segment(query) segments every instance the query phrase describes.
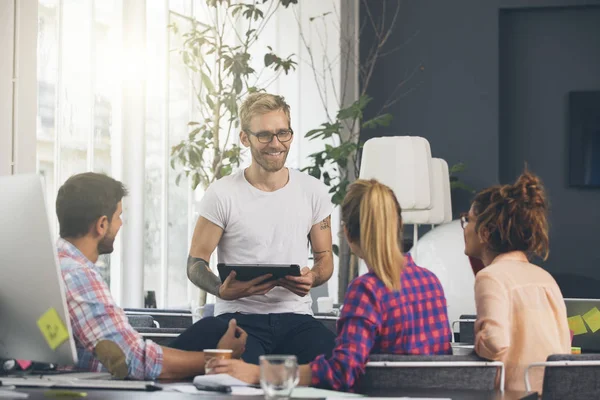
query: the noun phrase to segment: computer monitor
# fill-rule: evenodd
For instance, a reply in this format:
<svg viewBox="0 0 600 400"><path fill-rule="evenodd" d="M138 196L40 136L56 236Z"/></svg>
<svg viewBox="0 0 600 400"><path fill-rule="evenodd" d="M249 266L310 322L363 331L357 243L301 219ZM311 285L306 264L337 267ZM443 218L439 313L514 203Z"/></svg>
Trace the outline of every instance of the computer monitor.
<svg viewBox="0 0 600 400"><path fill-rule="evenodd" d="M600 353L600 332L598 322L600 319L600 299L587 299L565 298L566 309L570 324L570 328L574 331L572 346L576 347L580 347L583 353Z"/></svg>
<svg viewBox="0 0 600 400"><path fill-rule="evenodd" d="M64 365L74 365L78 360L66 303L64 286L57 257L55 241L51 233L42 180L38 175L16 175L0 177L0 351L0 359L19 359ZM58 346L53 350L42 332L42 328L46 331L51 343ZM38 322L43 315L42 324L41 329ZM60 338L68 336L65 341Z"/></svg>

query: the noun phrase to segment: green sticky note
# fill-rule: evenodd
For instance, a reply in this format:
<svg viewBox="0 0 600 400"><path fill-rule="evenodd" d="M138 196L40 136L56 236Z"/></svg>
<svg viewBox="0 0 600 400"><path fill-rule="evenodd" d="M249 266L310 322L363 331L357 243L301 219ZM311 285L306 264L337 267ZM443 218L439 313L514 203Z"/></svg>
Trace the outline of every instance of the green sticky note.
<svg viewBox="0 0 600 400"><path fill-rule="evenodd" d="M577 316L569 317L568 319L568 323L569 327L574 333L574 335L579 335L587 333L587 329L584 322L583 318L579 315L575 315Z"/></svg>
<svg viewBox="0 0 600 400"><path fill-rule="evenodd" d="M50 308L38 319L37 324L42 334L46 340L50 348L54 350L69 338L68 331L57 312L54 308Z"/></svg>
<svg viewBox="0 0 600 400"><path fill-rule="evenodd" d="M600 311L596 306L589 311L583 315L583 318L593 333L594 333L599 330L600 330Z"/></svg>

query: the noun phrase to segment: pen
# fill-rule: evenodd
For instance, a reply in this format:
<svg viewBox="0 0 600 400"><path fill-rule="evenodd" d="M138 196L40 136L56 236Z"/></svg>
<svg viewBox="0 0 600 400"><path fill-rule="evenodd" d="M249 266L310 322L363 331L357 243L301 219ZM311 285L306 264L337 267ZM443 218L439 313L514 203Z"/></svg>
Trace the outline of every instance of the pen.
<svg viewBox="0 0 600 400"><path fill-rule="evenodd" d="M194 382L194 386L199 390L206 391L210 391L224 393L231 393L231 387L222 385L206 385L195 383Z"/></svg>

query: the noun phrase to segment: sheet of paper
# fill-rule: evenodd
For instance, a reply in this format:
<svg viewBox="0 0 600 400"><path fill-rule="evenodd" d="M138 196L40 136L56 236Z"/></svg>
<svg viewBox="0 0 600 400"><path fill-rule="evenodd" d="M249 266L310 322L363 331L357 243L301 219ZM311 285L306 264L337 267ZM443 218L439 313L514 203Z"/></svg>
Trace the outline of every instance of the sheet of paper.
<svg viewBox="0 0 600 400"><path fill-rule="evenodd" d="M38 319L37 324L41 332L51 349L54 350L64 342L69 339L68 331L57 312L54 308L50 308Z"/></svg>
<svg viewBox="0 0 600 400"><path fill-rule="evenodd" d="M587 329L584 322L583 318L579 315L577 315L568 318L568 323L569 327L574 333L574 335L579 335L587 333Z"/></svg>
<svg viewBox="0 0 600 400"><path fill-rule="evenodd" d="M320 389L309 387L299 386L294 389L292 393L292 398L334 398L350 398L354 399L364 397L363 395L344 392L339 392L330 390Z"/></svg>
<svg viewBox="0 0 600 400"><path fill-rule="evenodd" d="M0 398L5 399L19 399L28 398L29 394L21 392L19 392L8 390L1 390L0 388Z"/></svg>
<svg viewBox="0 0 600 400"><path fill-rule="evenodd" d="M599 330L600 330L600 312L596 306L589 311L583 315L583 318L593 333L594 333Z"/></svg>
<svg viewBox="0 0 600 400"><path fill-rule="evenodd" d="M208 391L201 391L197 390L195 386L191 383L173 383L171 384L165 384L161 385L164 391L173 391L181 393L201 395L222 395L219 393ZM262 389L252 387L244 386L233 386L231 394L234 395L250 395L248 396L262 395L264 394Z"/></svg>
<svg viewBox="0 0 600 400"><path fill-rule="evenodd" d="M231 394L234 395L251 396L260 395L264 395L264 393L262 389L252 387L237 386L233 387L232 386L232 390Z"/></svg>
<svg viewBox="0 0 600 400"><path fill-rule="evenodd" d="M252 386L227 374L216 374L214 375L199 375L194 378L194 383L206 385L218 385L229 386L233 387L236 386Z"/></svg>

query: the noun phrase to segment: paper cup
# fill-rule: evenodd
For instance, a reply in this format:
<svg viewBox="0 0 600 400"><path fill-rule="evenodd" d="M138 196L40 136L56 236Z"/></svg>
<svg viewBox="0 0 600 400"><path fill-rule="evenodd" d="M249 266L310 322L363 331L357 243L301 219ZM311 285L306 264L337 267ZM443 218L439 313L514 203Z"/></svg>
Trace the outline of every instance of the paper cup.
<svg viewBox="0 0 600 400"><path fill-rule="evenodd" d="M221 359L231 359L232 357L233 350L229 349L204 349L205 365L205 373L210 373L212 369L211 364L212 360Z"/></svg>

